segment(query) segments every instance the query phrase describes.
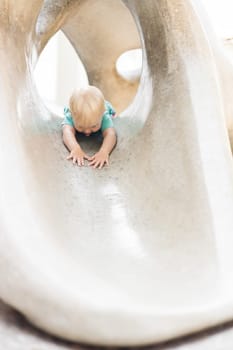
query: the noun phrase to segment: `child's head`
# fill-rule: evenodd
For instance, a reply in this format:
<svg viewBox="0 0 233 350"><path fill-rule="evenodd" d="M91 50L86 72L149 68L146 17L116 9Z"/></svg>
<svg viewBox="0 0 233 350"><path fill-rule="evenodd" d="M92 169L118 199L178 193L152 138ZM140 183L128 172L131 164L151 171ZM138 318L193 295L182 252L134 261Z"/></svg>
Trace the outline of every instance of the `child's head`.
<svg viewBox="0 0 233 350"><path fill-rule="evenodd" d="M70 108L74 123L74 125L77 131L85 133L86 136L89 136L93 132L95 132L99 130L101 126L102 116L104 112L105 108L104 97L101 91L97 88L93 86L87 86L89 87L78 90L75 90L72 95L70 99Z"/></svg>

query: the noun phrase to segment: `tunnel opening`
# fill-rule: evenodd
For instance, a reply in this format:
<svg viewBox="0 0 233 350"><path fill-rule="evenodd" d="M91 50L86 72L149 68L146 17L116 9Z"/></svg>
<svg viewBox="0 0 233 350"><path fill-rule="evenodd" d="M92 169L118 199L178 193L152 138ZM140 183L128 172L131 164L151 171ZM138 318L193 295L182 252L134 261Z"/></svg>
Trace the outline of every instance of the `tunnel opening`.
<svg viewBox="0 0 233 350"><path fill-rule="evenodd" d="M119 114L125 111L133 102L139 88L142 64L135 53L141 52L141 42L138 28L130 11L122 1L117 2L113 0L96 0L91 7L85 2L77 5L73 3L72 11L65 15L64 11L60 8L62 16L60 24L60 29L49 41L40 56L34 71L34 77L39 94L50 110L57 110L60 116L63 107L67 105L69 98L73 89L86 86L87 84L94 85L101 89L106 99L111 102ZM37 31L47 35L49 25L45 23L45 17L54 15L48 7L42 9L38 20ZM132 77L132 68L134 72Z"/></svg>
<svg viewBox="0 0 233 350"><path fill-rule="evenodd" d="M71 44L61 30L60 30L51 38L41 54L35 68L33 73L36 87L39 94L46 106L57 115L61 116L63 111L64 106L68 105L70 95L75 88L81 88L87 86L89 82L86 70L81 60Z"/></svg>
<svg viewBox="0 0 233 350"><path fill-rule="evenodd" d="M125 52L120 55L116 62L116 70L119 75L120 76L124 79L130 82L139 82L141 76L142 70L142 50L140 47L139 49L135 49L129 50Z"/></svg>

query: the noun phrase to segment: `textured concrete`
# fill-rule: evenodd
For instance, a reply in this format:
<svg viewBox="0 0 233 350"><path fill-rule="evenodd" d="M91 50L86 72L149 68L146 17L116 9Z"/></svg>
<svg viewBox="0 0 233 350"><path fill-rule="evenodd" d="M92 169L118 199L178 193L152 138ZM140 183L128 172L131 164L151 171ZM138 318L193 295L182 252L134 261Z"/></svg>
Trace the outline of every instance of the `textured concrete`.
<svg viewBox="0 0 233 350"><path fill-rule="evenodd" d="M233 175L232 158L227 131L226 110L230 114L232 106L224 80L226 68L221 68L224 61L212 42L199 1L183 0L128 0L32 1L25 11L26 1L0 1L1 22L0 33L0 71L2 84L0 86L2 126L0 132L1 176L0 295L3 300L23 313L30 321L43 330L65 339L98 345L144 345L164 341L223 323L233 318L233 258L232 254L233 238ZM118 145L111 158L111 167L98 171L86 167L80 169L65 161L67 152L61 141L60 120L45 108L35 89L32 72L39 54L48 40L58 28L63 28L86 66L90 82L100 86L107 97L114 103L119 101L119 110L124 110L116 121L119 137ZM139 30L143 51L143 71L136 96L127 109L137 85L132 87L117 76L114 70L114 63L123 51L138 47L139 41L130 11ZM83 141L91 154L96 144ZM101 13L106 21L100 23ZM123 25L113 25L121 20ZM103 37L109 28L109 36Z"/></svg>

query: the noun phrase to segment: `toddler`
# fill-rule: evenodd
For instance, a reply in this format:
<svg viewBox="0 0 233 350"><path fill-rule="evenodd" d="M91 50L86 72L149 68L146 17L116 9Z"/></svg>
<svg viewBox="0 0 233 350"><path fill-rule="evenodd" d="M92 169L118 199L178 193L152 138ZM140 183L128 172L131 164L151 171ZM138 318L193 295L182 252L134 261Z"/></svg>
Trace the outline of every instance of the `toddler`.
<svg viewBox="0 0 233 350"><path fill-rule="evenodd" d="M116 133L113 124L112 117L114 117L116 113L110 103L105 100L101 91L97 88L93 86L87 86L89 87L74 91L69 102L69 108L65 107L64 110L64 119L62 123L63 139L64 144L66 145L70 152L69 156L67 158L68 160L72 159L74 164L78 163L78 166L83 166L86 158L89 162L89 165L95 168L102 168L105 164L109 165L109 156L116 143ZM96 131L101 130L103 137L103 142L98 152L91 157L88 156L81 148L76 138L76 131L83 133L87 136Z"/></svg>

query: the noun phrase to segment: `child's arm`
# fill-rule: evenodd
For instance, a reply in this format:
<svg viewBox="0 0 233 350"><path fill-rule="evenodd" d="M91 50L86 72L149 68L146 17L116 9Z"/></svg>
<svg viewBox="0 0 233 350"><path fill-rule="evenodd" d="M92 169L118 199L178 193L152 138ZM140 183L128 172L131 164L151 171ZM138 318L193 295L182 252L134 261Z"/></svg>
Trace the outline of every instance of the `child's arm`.
<svg viewBox="0 0 233 350"><path fill-rule="evenodd" d="M81 148L79 144L76 139L75 134L75 130L72 126L68 125L64 125L62 129L63 133L63 141L67 148L69 149L70 153L68 157L67 158L68 160L73 159L73 164L75 164L77 162L79 166L85 165L84 164L84 159L86 159L90 160L90 159Z"/></svg>
<svg viewBox="0 0 233 350"><path fill-rule="evenodd" d="M105 162L108 166L109 164L109 156L116 144L117 139L115 129L112 127L105 129L103 132L103 141L102 145L100 149L94 156L89 158L90 162L89 165L100 169L104 166Z"/></svg>

